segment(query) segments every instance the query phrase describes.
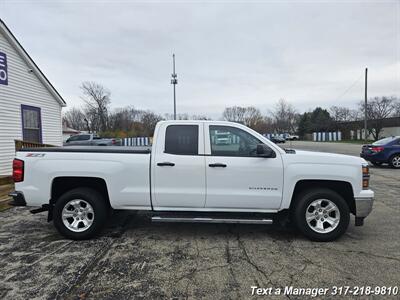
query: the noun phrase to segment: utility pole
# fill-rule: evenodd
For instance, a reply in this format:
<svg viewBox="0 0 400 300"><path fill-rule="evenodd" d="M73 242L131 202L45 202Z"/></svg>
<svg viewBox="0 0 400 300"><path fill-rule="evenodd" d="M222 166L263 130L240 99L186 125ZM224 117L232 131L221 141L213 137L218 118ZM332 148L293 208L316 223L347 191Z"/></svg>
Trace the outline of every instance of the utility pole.
<svg viewBox="0 0 400 300"><path fill-rule="evenodd" d="M173 72L171 76L171 84L173 84L173 89L174 107L174 120L176 120L176 84L178 83L176 71L175 73L175 54L173 54Z"/></svg>
<svg viewBox="0 0 400 300"><path fill-rule="evenodd" d="M367 140L367 80L368 68L365 68L365 96L364 113L364 137L365 143Z"/></svg>

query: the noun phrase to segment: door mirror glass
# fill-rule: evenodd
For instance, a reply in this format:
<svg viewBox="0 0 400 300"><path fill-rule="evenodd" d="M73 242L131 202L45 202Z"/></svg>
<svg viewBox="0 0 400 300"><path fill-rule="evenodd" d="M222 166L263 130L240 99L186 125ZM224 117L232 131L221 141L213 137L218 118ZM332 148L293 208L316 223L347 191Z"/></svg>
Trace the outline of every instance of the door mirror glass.
<svg viewBox="0 0 400 300"><path fill-rule="evenodd" d="M272 158L276 157L276 155L274 151L271 148L264 144L258 144L257 147L257 156L262 157L268 158Z"/></svg>

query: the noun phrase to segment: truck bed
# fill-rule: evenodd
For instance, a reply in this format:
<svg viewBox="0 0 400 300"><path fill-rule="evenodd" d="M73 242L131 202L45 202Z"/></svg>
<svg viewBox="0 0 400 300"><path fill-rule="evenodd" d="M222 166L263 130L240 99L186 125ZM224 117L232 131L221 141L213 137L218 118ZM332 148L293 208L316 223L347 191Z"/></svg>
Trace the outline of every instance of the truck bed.
<svg viewBox="0 0 400 300"><path fill-rule="evenodd" d="M18 151L27 152L73 152L94 153L126 153L143 154L147 154L151 153L151 147L145 146L130 147L128 146L69 146L67 147L49 147L31 148L27 148L21 149Z"/></svg>

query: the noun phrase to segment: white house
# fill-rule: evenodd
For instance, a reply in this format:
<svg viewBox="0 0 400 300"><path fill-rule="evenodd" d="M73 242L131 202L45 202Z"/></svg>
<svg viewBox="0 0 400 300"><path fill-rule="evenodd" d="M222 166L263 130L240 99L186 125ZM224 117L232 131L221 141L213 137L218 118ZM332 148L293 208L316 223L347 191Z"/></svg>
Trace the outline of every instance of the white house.
<svg viewBox="0 0 400 300"><path fill-rule="evenodd" d="M0 175L10 175L12 170L11 165L15 150L14 140L21 140L46 144L58 145L62 145L62 126L61 109L67 104L34 62L2 20L0 18Z"/></svg>

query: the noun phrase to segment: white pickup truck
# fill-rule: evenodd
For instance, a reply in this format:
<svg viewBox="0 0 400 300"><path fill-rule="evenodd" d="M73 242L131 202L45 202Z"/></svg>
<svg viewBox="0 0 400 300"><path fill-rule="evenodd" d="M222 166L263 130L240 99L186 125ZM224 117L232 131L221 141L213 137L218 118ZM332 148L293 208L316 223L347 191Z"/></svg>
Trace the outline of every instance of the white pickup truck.
<svg viewBox="0 0 400 300"><path fill-rule="evenodd" d="M315 241L328 241L336 239L346 231L352 213L357 226L363 225L363 220L372 210L374 192L369 189L369 170L366 161L362 158L344 155L292 150L284 150L253 130L236 123L213 121L162 121L156 125L153 148L103 147L65 147L24 149L18 152L13 162L13 174L16 191L12 193L14 206L42 206L31 212L48 211L48 218L62 235L72 239L87 239L98 233L106 222L112 209L151 211L152 220L159 222L192 222L270 224L283 218L292 221L304 235ZM228 137L224 143L218 141L222 133Z"/></svg>

